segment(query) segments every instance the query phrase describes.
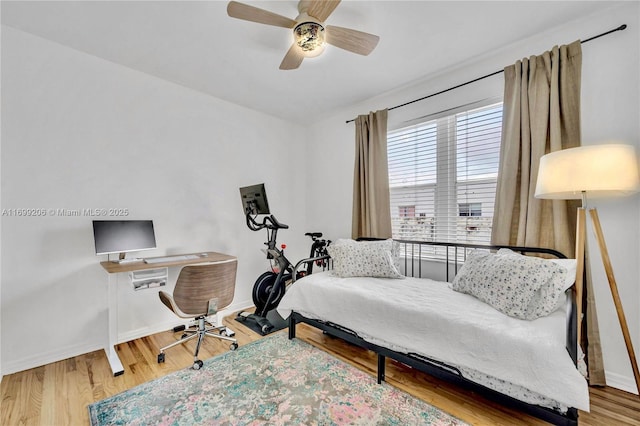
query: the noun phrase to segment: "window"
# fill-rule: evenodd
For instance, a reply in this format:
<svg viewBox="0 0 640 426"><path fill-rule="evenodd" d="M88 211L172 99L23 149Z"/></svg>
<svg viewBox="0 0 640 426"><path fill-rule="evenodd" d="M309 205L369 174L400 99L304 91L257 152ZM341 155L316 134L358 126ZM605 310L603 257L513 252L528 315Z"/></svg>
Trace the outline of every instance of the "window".
<svg viewBox="0 0 640 426"><path fill-rule="evenodd" d="M482 216L482 203L459 203L458 206L459 216Z"/></svg>
<svg viewBox="0 0 640 426"><path fill-rule="evenodd" d="M415 206L399 206L398 210L399 214L399 217L404 218L411 217L415 217Z"/></svg>
<svg viewBox="0 0 640 426"><path fill-rule="evenodd" d="M502 122L502 104L498 103L427 120L417 124L388 132L388 158L393 237L397 239L447 242L486 243L490 241L499 158Z"/></svg>

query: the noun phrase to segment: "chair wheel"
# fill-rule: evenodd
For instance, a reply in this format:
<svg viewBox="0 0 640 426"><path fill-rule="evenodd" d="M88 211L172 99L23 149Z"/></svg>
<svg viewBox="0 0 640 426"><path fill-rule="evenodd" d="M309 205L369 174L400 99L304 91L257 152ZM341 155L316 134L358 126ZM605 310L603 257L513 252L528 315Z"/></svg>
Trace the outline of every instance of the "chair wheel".
<svg viewBox="0 0 640 426"><path fill-rule="evenodd" d="M238 344L235 342L230 345L230 349L231 351L235 351L238 347Z"/></svg>
<svg viewBox="0 0 640 426"><path fill-rule="evenodd" d="M160 363L164 363L165 361L165 355L164 353L160 353L159 355L158 353L157 362Z"/></svg>
<svg viewBox="0 0 640 426"><path fill-rule="evenodd" d="M203 361L199 360L196 360L193 365L192 368L195 370L199 370L203 365Z"/></svg>

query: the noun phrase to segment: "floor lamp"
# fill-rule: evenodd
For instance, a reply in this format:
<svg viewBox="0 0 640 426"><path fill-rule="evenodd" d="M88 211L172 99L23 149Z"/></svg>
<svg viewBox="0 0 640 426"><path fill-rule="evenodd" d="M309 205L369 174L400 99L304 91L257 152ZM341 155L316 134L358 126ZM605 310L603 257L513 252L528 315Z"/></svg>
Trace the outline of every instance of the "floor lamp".
<svg viewBox="0 0 640 426"><path fill-rule="evenodd" d="M578 345L581 338L583 282L586 229L586 211L587 197L594 198L626 196L640 191L640 181L638 173L637 159L634 147L620 144L607 144L603 145L587 146L556 151L541 157L535 196L542 199L582 199L582 207L577 209L576 247L577 270L576 279L576 289L578 324ZM597 211L594 207L589 210L607 277L635 379L636 385L640 397L640 374L627 324Z"/></svg>

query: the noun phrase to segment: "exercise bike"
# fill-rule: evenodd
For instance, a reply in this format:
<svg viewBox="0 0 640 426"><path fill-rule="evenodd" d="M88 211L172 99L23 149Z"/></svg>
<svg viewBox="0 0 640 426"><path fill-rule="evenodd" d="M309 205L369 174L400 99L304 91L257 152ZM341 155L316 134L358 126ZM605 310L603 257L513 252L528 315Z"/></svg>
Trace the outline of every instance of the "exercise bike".
<svg viewBox="0 0 640 426"><path fill-rule="evenodd" d="M278 229L288 229L288 225L281 223L272 215L265 216L261 223L256 222L250 211L246 211L246 224L252 231L267 230L266 254L272 265L271 270L266 272L259 276L254 285L252 293L252 298L256 308L254 313L240 312L235 319L241 322L250 321L255 322L263 336L275 329L273 322L277 320L284 321L274 310L280 302L286 291L287 285L291 283L294 266L287 258L284 252L286 245L282 244L278 249L276 240ZM331 242L321 238L323 233L316 232L304 234L312 239L310 258L320 257L326 254L326 248ZM314 262L306 262L306 268L296 272L296 279L312 273ZM317 260L316 264L321 267L326 266L325 260ZM273 311L276 319L267 318L268 314Z"/></svg>

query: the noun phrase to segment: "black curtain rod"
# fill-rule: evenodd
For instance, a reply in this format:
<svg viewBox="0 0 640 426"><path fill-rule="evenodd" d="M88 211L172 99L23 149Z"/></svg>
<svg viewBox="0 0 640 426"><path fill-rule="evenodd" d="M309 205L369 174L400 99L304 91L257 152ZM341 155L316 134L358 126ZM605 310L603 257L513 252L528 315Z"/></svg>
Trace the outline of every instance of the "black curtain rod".
<svg viewBox="0 0 640 426"><path fill-rule="evenodd" d="M440 91L405 103L388 108L389 111L395 109L403 107L426 99L461 87L478 81L504 72L504 70L500 70L491 73L457 85ZM625 30L627 27L626 23L616 28L600 34L581 41L581 44L583 44L593 40L604 36L614 32ZM345 121L348 123L355 121L355 119Z"/></svg>

